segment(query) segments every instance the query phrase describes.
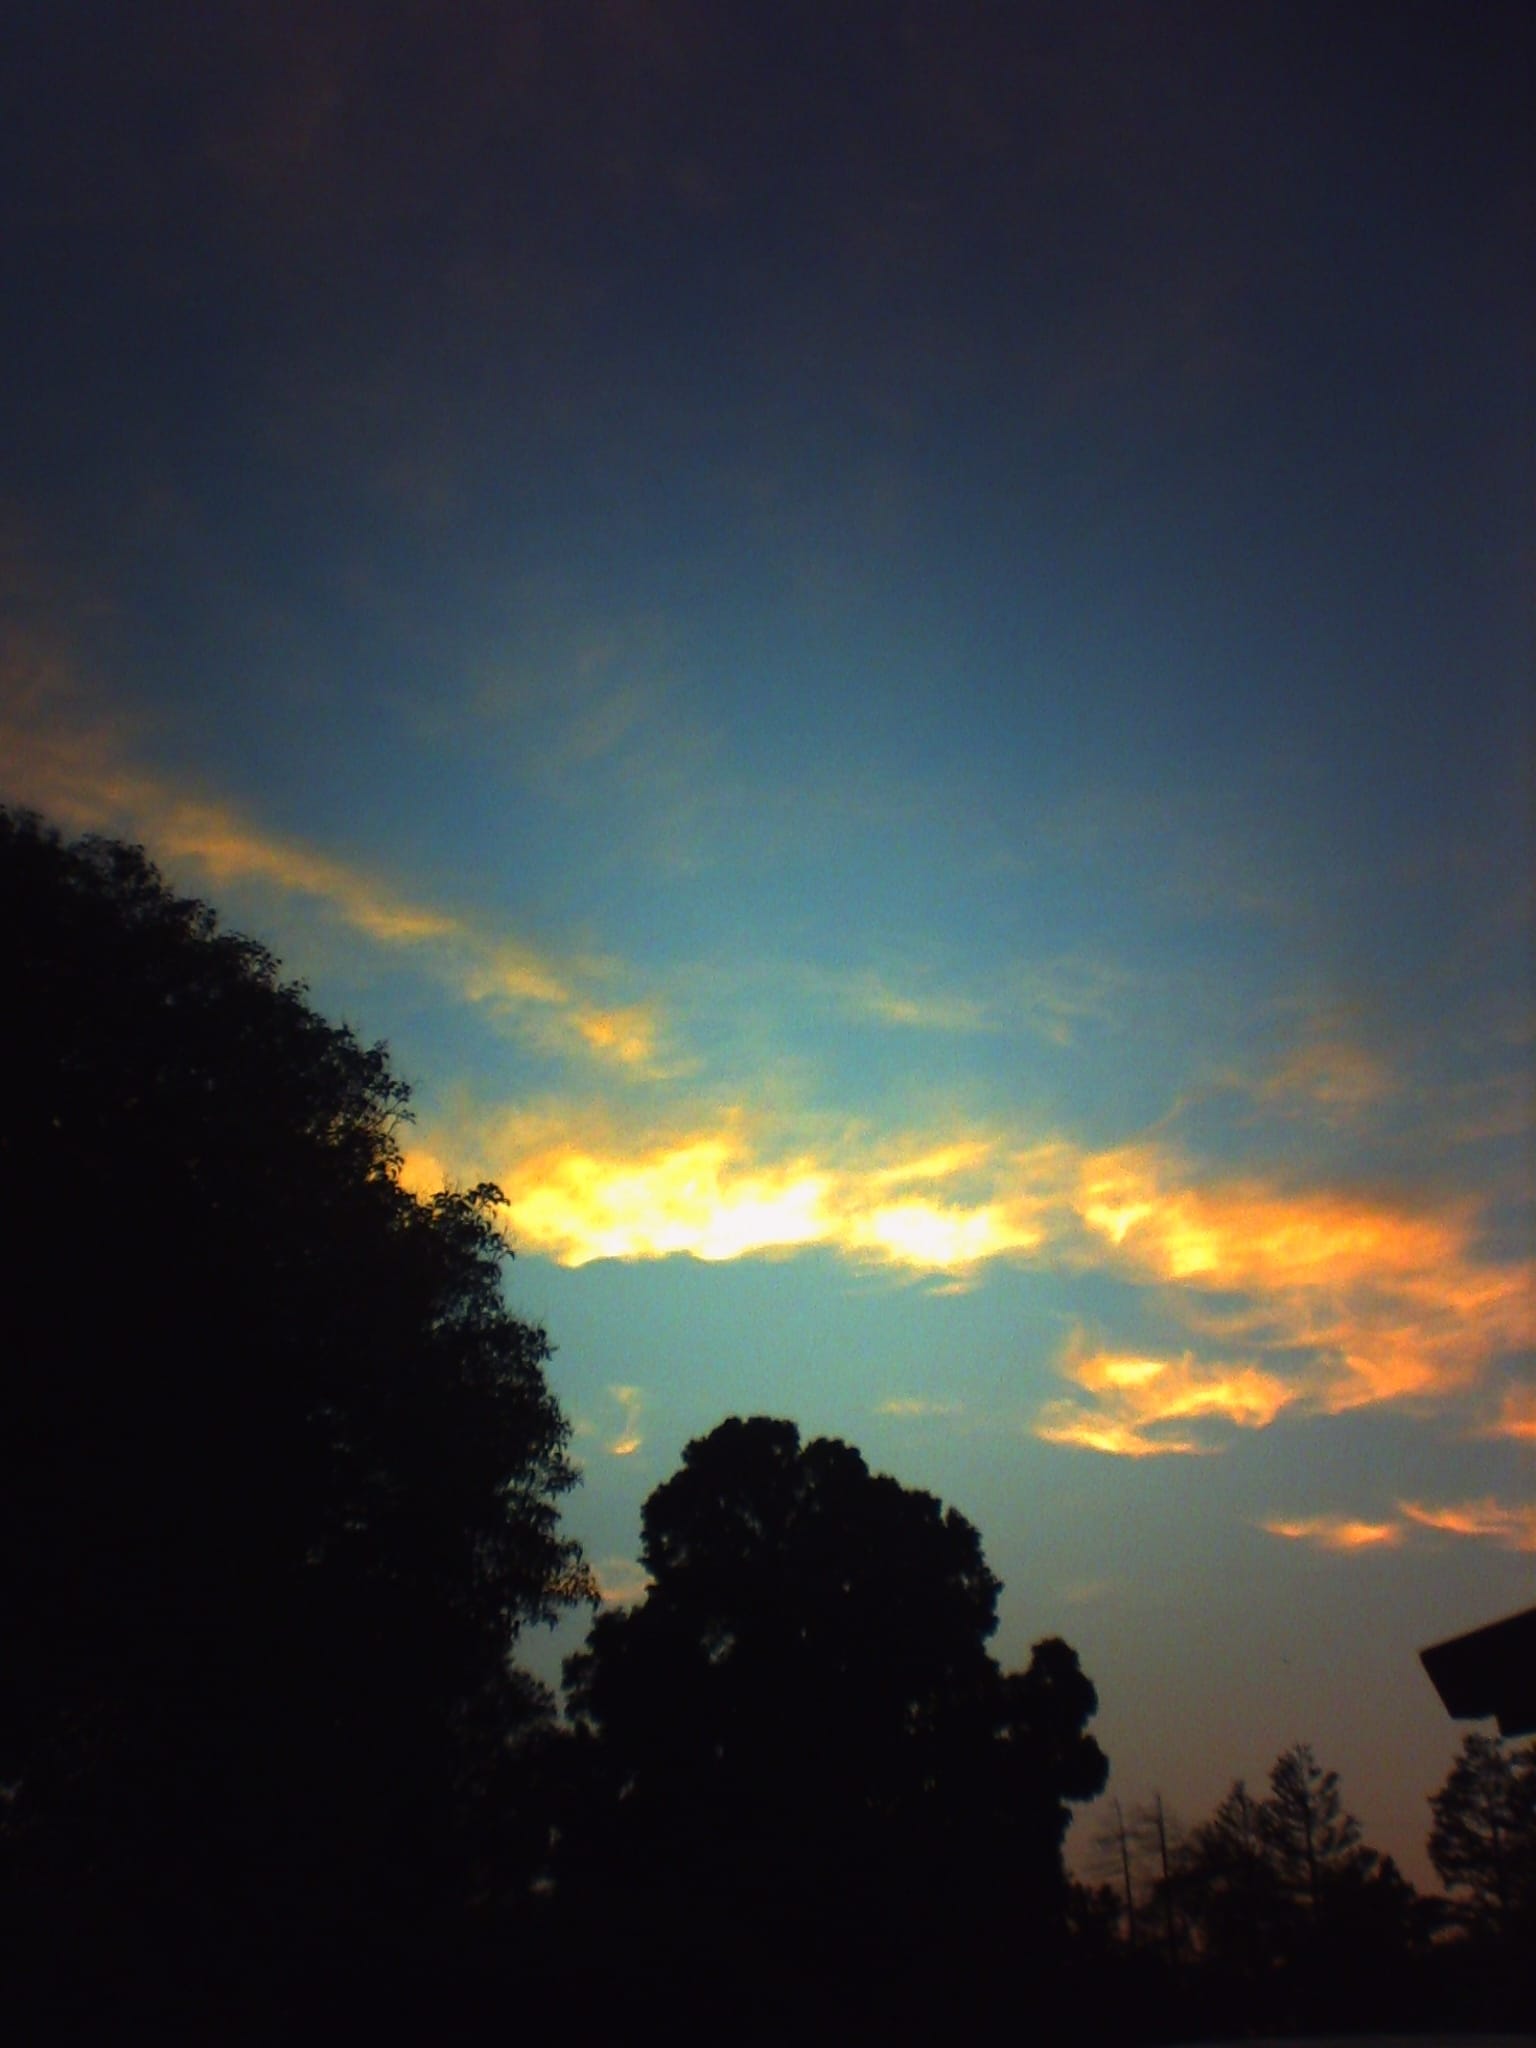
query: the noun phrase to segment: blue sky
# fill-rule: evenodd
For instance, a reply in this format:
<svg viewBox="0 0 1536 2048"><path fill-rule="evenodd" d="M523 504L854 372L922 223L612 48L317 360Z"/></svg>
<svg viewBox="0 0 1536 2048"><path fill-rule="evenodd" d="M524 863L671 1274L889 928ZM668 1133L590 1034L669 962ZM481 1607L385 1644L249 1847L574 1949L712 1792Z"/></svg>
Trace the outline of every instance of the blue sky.
<svg viewBox="0 0 1536 2048"><path fill-rule="evenodd" d="M1529 23L1522 8L876 5L716 9L683 1L370 7L25 10L4 56L0 729L3 792L72 828L128 832L307 979L321 1008L388 1042L417 1095L407 1171L505 1188L515 1304L547 1321L587 1480L569 1515L615 1598L634 1590L639 1503L692 1436L730 1412L784 1412L962 1508L1006 1584L1001 1653L1065 1633L1097 1682L1117 1794L1165 1797L1190 1823L1293 1740L1312 1739L1378 1841L1423 1877L1424 1803L1457 1746L1414 1651L1532 1598L1534 1488L1531 482Z"/></svg>

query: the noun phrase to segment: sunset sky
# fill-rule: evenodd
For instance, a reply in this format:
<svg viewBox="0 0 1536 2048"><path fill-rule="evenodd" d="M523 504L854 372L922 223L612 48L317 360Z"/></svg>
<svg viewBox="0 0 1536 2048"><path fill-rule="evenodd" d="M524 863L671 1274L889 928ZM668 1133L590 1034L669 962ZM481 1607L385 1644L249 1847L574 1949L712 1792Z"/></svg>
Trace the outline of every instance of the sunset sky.
<svg viewBox="0 0 1536 2048"><path fill-rule="evenodd" d="M1526 5L1164 0L506 0L105 5L14 8L0 59L0 797L146 843L171 879L271 945L325 1013L385 1040L416 1094L406 1171L420 1188L492 1178L506 1191L513 1306L546 1324L586 1481L567 1512L611 1598L637 1593L638 1506L690 1439L729 1413L786 1414L968 1514L1005 1586L999 1654L1062 1633L1097 1683L1114 1793L1200 1821L1229 1784L1309 1738L1377 1843L1424 1881L1427 1806L1458 1745L1415 1651L1536 1599L1536 1011L1533 795L1533 16ZM548 1675L573 1637L527 1646Z"/></svg>

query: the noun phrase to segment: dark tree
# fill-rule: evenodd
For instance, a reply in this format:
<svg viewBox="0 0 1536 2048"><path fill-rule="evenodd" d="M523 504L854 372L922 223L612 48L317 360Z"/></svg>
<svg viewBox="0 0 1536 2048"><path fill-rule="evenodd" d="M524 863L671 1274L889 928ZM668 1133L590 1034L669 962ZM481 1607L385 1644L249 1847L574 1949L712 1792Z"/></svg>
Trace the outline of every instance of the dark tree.
<svg viewBox="0 0 1536 2048"><path fill-rule="evenodd" d="M1414 2016L1408 1967L1425 1945L1429 1929L1416 1894L1393 1862L1362 1843L1360 1823L1344 1807L1338 1774L1320 1767L1309 1744L1297 1744L1283 1753L1271 1768L1269 1796L1257 1801L1237 1782L1209 1821L1194 1830L1171 1864L1167 1881L1177 1910L1193 1934L1201 1973L1200 2000L1224 2027L1237 2030L1400 2023Z"/></svg>
<svg viewBox="0 0 1536 2048"><path fill-rule="evenodd" d="M1270 1773L1270 1795L1257 1810L1258 1829L1282 1897L1299 1913L1315 1923L1324 1915L1328 1894L1366 1862L1375 1863L1374 1852L1361 1850L1361 1823L1343 1807L1338 1773L1319 1766L1309 1744L1295 1744L1277 1759Z"/></svg>
<svg viewBox="0 0 1536 2048"><path fill-rule="evenodd" d="M43 1954L61 1926L75 1977L98 1951L103 1973L154 1970L157 1940L189 1962L239 1945L271 1982L278 1958L376 1936L449 1892L465 1824L540 1695L509 1661L519 1629L587 1596L585 1568L557 1528L557 1498L572 1483L564 1424L545 1380L546 1338L506 1311L489 1188L419 1200L400 1186L397 1136L408 1095L383 1054L319 1017L259 944L220 930L210 909L174 895L139 849L95 840L69 846L31 818L0 812L0 1052L6 1077L0 1168L11 1201L5 1272L6 1366L0 1433L0 1751L6 1866Z"/></svg>
<svg viewBox="0 0 1536 2048"><path fill-rule="evenodd" d="M851 1446L824 1438L803 1444L791 1422L733 1419L687 1447L681 1470L652 1494L643 1512L642 1558L653 1582L641 1605L598 1617L586 1649L566 1665L571 1708L588 1736L602 1789L589 1822L587 1866L670 1902L688 1897L690 1926L753 1928L758 1976L771 1949L777 1970L846 1984L869 2018L871 1987L925 1954L953 1988L957 1944L993 1948L1005 1926L1015 1957L1066 1910L1061 1848L1071 1802L1100 1791L1108 1767L1086 1728L1097 1696L1064 1642L1039 1643L1027 1671L1004 1675L988 1652L999 1590L972 1525L932 1497L871 1472ZM582 1883L580 1859L566 1865L572 1883Z"/></svg>
<svg viewBox="0 0 1536 2048"><path fill-rule="evenodd" d="M1463 1926L1495 1936L1536 1925L1536 1746L1517 1748L1480 1733L1469 1733L1443 1787L1430 1799L1434 1819L1428 1845L1434 1867L1456 1903Z"/></svg>

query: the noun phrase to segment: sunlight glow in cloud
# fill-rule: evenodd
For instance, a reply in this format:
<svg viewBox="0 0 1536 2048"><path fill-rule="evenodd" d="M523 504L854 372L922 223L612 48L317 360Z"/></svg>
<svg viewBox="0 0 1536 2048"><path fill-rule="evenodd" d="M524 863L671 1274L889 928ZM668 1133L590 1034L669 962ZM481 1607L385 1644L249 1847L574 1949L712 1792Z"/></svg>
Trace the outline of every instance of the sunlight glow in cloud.
<svg viewBox="0 0 1536 2048"><path fill-rule="evenodd" d="M454 1142L430 1135L423 1151L463 1162L460 1179L490 1178L509 1191L508 1222L516 1244L574 1266L602 1257L726 1259L820 1247L957 1286L970 1283L987 1261L1004 1255L1068 1272L1106 1271L1155 1293L1197 1341L1179 1356L1141 1355L1119 1347L1072 1348L1061 1368L1076 1394L1048 1403L1034 1423L1043 1440L1132 1457L1209 1453L1233 1431L1265 1428L1284 1411L1335 1413L1383 1402L1438 1403L1473 1392L1495 1362L1532 1341L1532 1270L1482 1259L1476 1247L1476 1215L1467 1204L1413 1208L1381 1194L1202 1177L1173 1151L1146 1144L1092 1154L1059 1139L1012 1151L996 1136L876 1150L866 1136L835 1131L776 1145L773 1126L727 1110L699 1129L636 1139L572 1106L535 1116L482 1116ZM1516 1430L1525 1411L1507 1409Z"/></svg>
<svg viewBox="0 0 1536 2048"><path fill-rule="evenodd" d="M7 762L6 794L77 830L125 832L148 841L153 856L166 864L192 863L214 884L255 883L318 902L332 916L378 946L411 949L430 974L462 1000L504 1015L555 1051L581 1051L606 1063L645 1071L655 1060L659 1024L649 1005L596 1006L577 989L581 964L557 962L519 939L482 930L458 915L408 898L357 867L258 829L229 804L186 794L166 779L136 766L118 729L85 716L62 659L12 638L0 651L0 754Z"/></svg>
<svg viewBox="0 0 1536 2048"><path fill-rule="evenodd" d="M1269 1534L1304 1542L1326 1549L1344 1551L1399 1546L1403 1539L1402 1525L1396 1522L1375 1522L1330 1515L1318 1515L1310 1517L1266 1519L1258 1525Z"/></svg>
<svg viewBox="0 0 1536 2048"><path fill-rule="evenodd" d="M820 1248L960 1291L1000 1256L1068 1273L1103 1272L1148 1291L1193 1342L1180 1356L1137 1355L1122 1343L1070 1351L1061 1368L1074 1393L1046 1404L1034 1427L1044 1440L1133 1457L1210 1452L1233 1430L1263 1429L1285 1410L1334 1413L1390 1401L1432 1405L1478 1393L1491 1405L1490 1370L1536 1342L1536 1266L1482 1255L1476 1205L1273 1176L1213 1174L1158 1139L1093 1151L1058 1136L1023 1144L1003 1129L877 1133L828 1123L792 1130L738 1110L651 1106L646 1120L580 1096L538 1115L493 1113L424 1134L405 1165L413 1188L493 1179L508 1192L506 1220L517 1245L573 1267L601 1258L726 1260ZM197 863L215 882L253 882L313 901L372 945L408 953L451 997L498 1017L539 1050L607 1068L615 1088L679 1079L683 1069L661 1065L662 1019L653 1003L611 1001L612 966L549 953L402 893L360 868L259 829L230 806L189 794L135 765L121 730L86 715L62 658L13 634L0 651L0 728L12 794L75 827L134 831L167 860ZM1393 1090L1385 1069L1332 1034L1282 1063L1267 1092L1354 1115ZM887 1023L958 1030L986 1024L979 1010L925 990L898 994L871 973L855 989L863 1010ZM1536 1441L1536 1389L1515 1386L1485 1433Z"/></svg>
<svg viewBox="0 0 1536 2048"><path fill-rule="evenodd" d="M1498 1420L1489 1426L1487 1434L1529 1443L1536 1447L1536 1386L1525 1385L1508 1388L1503 1398Z"/></svg>
<svg viewBox="0 0 1536 2048"><path fill-rule="evenodd" d="M898 1265L914 1272L955 1274L1003 1252L1034 1250L1044 1239L1029 1202L939 1200L925 1189L973 1171L991 1148L962 1144L939 1148L914 1146L906 1162L820 1158L805 1150L777 1160L762 1157L741 1114L730 1111L712 1129L627 1144L614 1132L582 1142L562 1135L559 1123L506 1117L490 1135L476 1134L487 1172L508 1190L507 1220L516 1243L575 1267L603 1257L647 1258L686 1254L709 1262L824 1245L871 1264ZM408 1163L413 1186L428 1187L438 1161L462 1149L441 1141L413 1152Z"/></svg>
<svg viewBox="0 0 1536 2048"><path fill-rule="evenodd" d="M1279 1376L1251 1366L1199 1363L1188 1353L1175 1359L1082 1351L1074 1344L1061 1370L1094 1400L1091 1405L1063 1399L1048 1403L1034 1425L1035 1434L1046 1441L1134 1457L1202 1454L1220 1447L1203 1433L1188 1431L1187 1424L1215 1421L1246 1429L1266 1427L1296 1396L1296 1389Z"/></svg>
<svg viewBox="0 0 1536 2048"><path fill-rule="evenodd" d="M1507 1504L1490 1497L1461 1503L1437 1506L1405 1501L1399 1504L1403 1514L1422 1526L1443 1533L1490 1540L1509 1550L1536 1551L1536 1503Z"/></svg>

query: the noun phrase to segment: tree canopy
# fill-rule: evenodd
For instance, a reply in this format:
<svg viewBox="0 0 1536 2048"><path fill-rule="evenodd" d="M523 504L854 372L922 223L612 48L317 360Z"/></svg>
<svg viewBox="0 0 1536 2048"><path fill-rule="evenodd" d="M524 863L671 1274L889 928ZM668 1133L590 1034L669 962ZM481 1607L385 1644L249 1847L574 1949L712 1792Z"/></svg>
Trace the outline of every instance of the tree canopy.
<svg viewBox="0 0 1536 2048"><path fill-rule="evenodd" d="M593 1833L605 1871L633 1870L637 1883L691 1894L698 1919L726 1914L787 1953L822 1958L827 1974L919 1939L931 1956L952 1955L960 1926L974 1943L1007 1922L1015 1946L1054 1923L1065 1898L1060 1851L1071 1802L1101 1790L1108 1765L1086 1728L1098 1701L1071 1648L1056 1639L1037 1645L1027 1671L1005 1674L988 1652L1000 1591L973 1525L929 1495L872 1472L851 1445L826 1438L804 1443L790 1421L732 1419L686 1447L681 1470L652 1493L643 1510L642 1559L652 1581L641 1604L598 1617L585 1650L567 1662L569 1701L601 1767Z"/></svg>
<svg viewBox="0 0 1536 2048"><path fill-rule="evenodd" d="M459 1811L538 1692L510 1663L518 1631L589 1594L579 1552L558 1530L557 1499L573 1481L565 1424L546 1381L547 1339L506 1309L488 1187L420 1200L400 1185L398 1131L409 1097L383 1052L320 1017L263 946L222 930L210 908L174 894L139 848L96 839L70 844L29 816L0 812L0 1050L8 1080L0 1165L13 1196L7 1279L7 1368L0 1436L0 1781L10 1786L5 1834L11 1879L28 1898L68 1895L73 1923L159 1893L167 1922L231 1924L239 1914L365 1922L438 1872Z"/></svg>
<svg viewBox="0 0 1536 2048"><path fill-rule="evenodd" d="M1536 1932L1536 1745L1512 1746L1486 1734L1468 1733L1444 1785L1431 1799L1433 1821L1428 1847L1435 1869L1455 1901L1463 1925L1474 1932L1498 1935Z"/></svg>

